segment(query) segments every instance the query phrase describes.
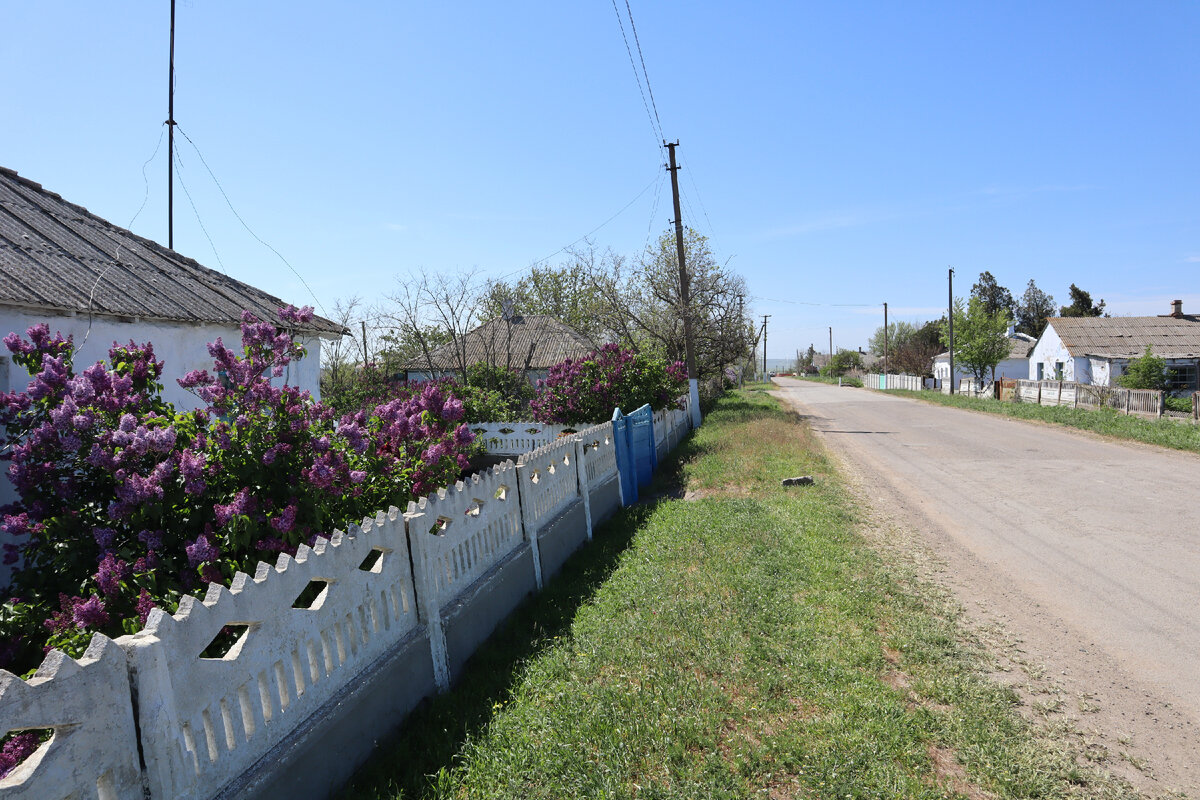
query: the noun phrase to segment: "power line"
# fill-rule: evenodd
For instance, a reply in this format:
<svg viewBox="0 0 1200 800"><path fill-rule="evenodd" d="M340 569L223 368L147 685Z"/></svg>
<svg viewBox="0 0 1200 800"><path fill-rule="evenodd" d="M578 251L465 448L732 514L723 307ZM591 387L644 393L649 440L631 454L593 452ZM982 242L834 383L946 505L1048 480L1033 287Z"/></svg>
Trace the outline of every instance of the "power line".
<svg viewBox="0 0 1200 800"><path fill-rule="evenodd" d="M275 254L292 272L300 281L312 298L324 317L328 315L316 294L298 271L277 249L265 241L254 232L236 210L220 182L215 175L195 143L182 128L176 125L179 131L193 148L210 176L221 193L232 213L252 237Z"/></svg>
<svg viewBox="0 0 1200 800"><path fill-rule="evenodd" d="M533 262L526 266L515 269L496 278L496 280L502 280L510 276L537 266L547 261L583 241L604 227L619 216L631 206L662 178L656 171L655 178L649 183L632 199L614 214L587 233L545 257Z"/></svg>
<svg viewBox="0 0 1200 800"><path fill-rule="evenodd" d="M880 307L880 303L866 304L828 303L809 302L757 296L748 296L749 299L771 302L785 303L795 305L800 305L820 307L872 308Z"/></svg>
<svg viewBox="0 0 1200 800"><path fill-rule="evenodd" d="M642 86L642 81L632 54L625 31L624 24L615 0L611 0L616 15L621 33L631 64L646 113L652 128L652 133L655 137L656 145L661 152L662 146L658 143L665 139L661 131L661 127L656 124L656 118L652 113L646 99L646 94Z"/></svg>
<svg viewBox="0 0 1200 800"><path fill-rule="evenodd" d="M629 0L625 0L628 15L631 29L633 33L641 64L642 70L654 115L660 140L665 138L662 134L662 128L644 58L633 17L630 5Z"/></svg>
<svg viewBox="0 0 1200 800"><path fill-rule="evenodd" d="M691 183L697 195L697 199L701 207L705 219L708 225L710 233L715 236L715 231L710 220L697 185L692 176L693 170L687 165L681 164Z"/></svg>

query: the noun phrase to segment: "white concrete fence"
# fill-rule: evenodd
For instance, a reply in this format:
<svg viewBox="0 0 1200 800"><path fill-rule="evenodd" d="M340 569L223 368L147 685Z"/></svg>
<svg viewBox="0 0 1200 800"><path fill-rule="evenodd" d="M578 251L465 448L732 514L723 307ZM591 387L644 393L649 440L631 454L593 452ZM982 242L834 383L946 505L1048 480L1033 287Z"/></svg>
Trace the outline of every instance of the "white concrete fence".
<svg viewBox="0 0 1200 800"><path fill-rule="evenodd" d="M1066 381L1045 380L1041 381L1017 380L1015 394L1018 402L1031 403L1046 406L1064 406L1093 409L1109 408L1128 415L1134 415L1150 418L1160 418L1166 415L1165 393L1157 390L1136 390L1119 387L1097 386ZM1184 419L1194 419L1196 405L1193 399L1193 414L1176 415Z"/></svg>
<svg viewBox="0 0 1200 800"><path fill-rule="evenodd" d="M621 503L611 421L574 433L557 426L517 423L497 426L496 438L511 447L537 443L530 451L410 504L403 513L394 507L269 563L259 563L253 576L239 573L228 588L211 584L203 602L186 596L174 615L155 609L141 632L112 640L98 633L79 662L53 650L30 680L0 670L0 722L4 732L49 731L48 742L0 782L2 798L104 800L325 797L338 788L422 698L449 687L471 654L520 603L545 582ZM656 414L656 436L665 455L691 427L685 411Z"/></svg>

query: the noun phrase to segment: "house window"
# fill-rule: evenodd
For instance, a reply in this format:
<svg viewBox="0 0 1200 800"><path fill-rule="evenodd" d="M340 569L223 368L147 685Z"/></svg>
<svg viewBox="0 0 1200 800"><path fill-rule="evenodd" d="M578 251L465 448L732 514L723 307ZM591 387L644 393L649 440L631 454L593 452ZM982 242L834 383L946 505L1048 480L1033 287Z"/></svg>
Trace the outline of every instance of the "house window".
<svg viewBox="0 0 1200 800"><path fill-rule="evenodd" d="M1045 363L1039 362L1037 365L1037 380L1040 381L1044 379Z"/></svg>
<svg viewBox="0 0 1200 800"><path fill-rule="evenodd" d="M1055 380L1063 381L1063 369L1064 365L1063 362L1055 362Z"/></svg>
<svg viewBox="0 0 1200 800"><path fill-rule="evenodd" d="M1198 371L1196 362L1169 367L1167 371L1167 390L1174 391L1193 390L1197 388Z"/></svg>

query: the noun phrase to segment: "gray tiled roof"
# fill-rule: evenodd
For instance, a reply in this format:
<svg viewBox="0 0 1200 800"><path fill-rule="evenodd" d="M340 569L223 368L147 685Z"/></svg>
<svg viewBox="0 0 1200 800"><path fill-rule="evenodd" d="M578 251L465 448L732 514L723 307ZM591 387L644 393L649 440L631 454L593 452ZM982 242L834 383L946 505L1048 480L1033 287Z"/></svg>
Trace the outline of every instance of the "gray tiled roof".
<svg viewBox="0 0 1200 800"><path fill-rule="evenodd" d="M529 369L542 370L568 359L584 357L595 349L583 336L554 317L543 315L517 316L510 325L501 318L493 318L467 333L463 338L466 345L466 361L468 365L481 362L511 366L518 369L525 368L527 357ZM435 348L431 355L436 370L452 370L460 368L456 349L451 343ZM411 371L426 371L429 365L422 356L404 366Z"/></svg>
<svg viewBox="0 0 1200 800"><path fill-rule="evenodd" d="M72 312L193 323L208 322L238 324L243 310L249 310L266 320L274 320L282 300L211 269L158 244L108 222L9 169L0 167L0 305L68 313ZM345 329L329 320L316 316L304 331L337 336Z"/></svg>
<svg viewBox="0 0 1200 800"><path fill-rule="evenodd" d="M1200 356L1200 319L1193 316L1174 317L1166 316L1147 317L1075 317L1053 318L1049 321L1073 358L1090 355L1124 358L1141 356L1150 345L1155 355L1164 358L1186 358Z"/></svg>

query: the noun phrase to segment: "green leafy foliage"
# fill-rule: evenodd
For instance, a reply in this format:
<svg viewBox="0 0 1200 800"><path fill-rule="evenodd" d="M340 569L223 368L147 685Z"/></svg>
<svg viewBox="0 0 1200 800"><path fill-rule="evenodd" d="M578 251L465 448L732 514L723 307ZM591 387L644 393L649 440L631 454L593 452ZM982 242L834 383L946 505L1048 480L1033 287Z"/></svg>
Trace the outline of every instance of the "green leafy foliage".
<svg viewBox="0 0 1200 800"><path fill-rule="evenodd" d="M1122 387L1130 389L1159 390L1167 390L1169 381L1166 360L1153 355L1151 346L1147 345L1144 355L1130 361L1124 373L1118 377L1116 382Z"/></svg>
<svg viewBox="0 0 1200 800"><path fill-rule="evenodd" d="M961 299L956 298L954 306L954 352L955 366L969 372L979 381L985 381L990 371L994 375L994 368L1009 355L1011 344L1006 334L1011 320L1005 310L989 313L984 302L978 297L972 296L965 308ZM948 325L942 325L942 341L945 346L950 346Z"/></svg>

